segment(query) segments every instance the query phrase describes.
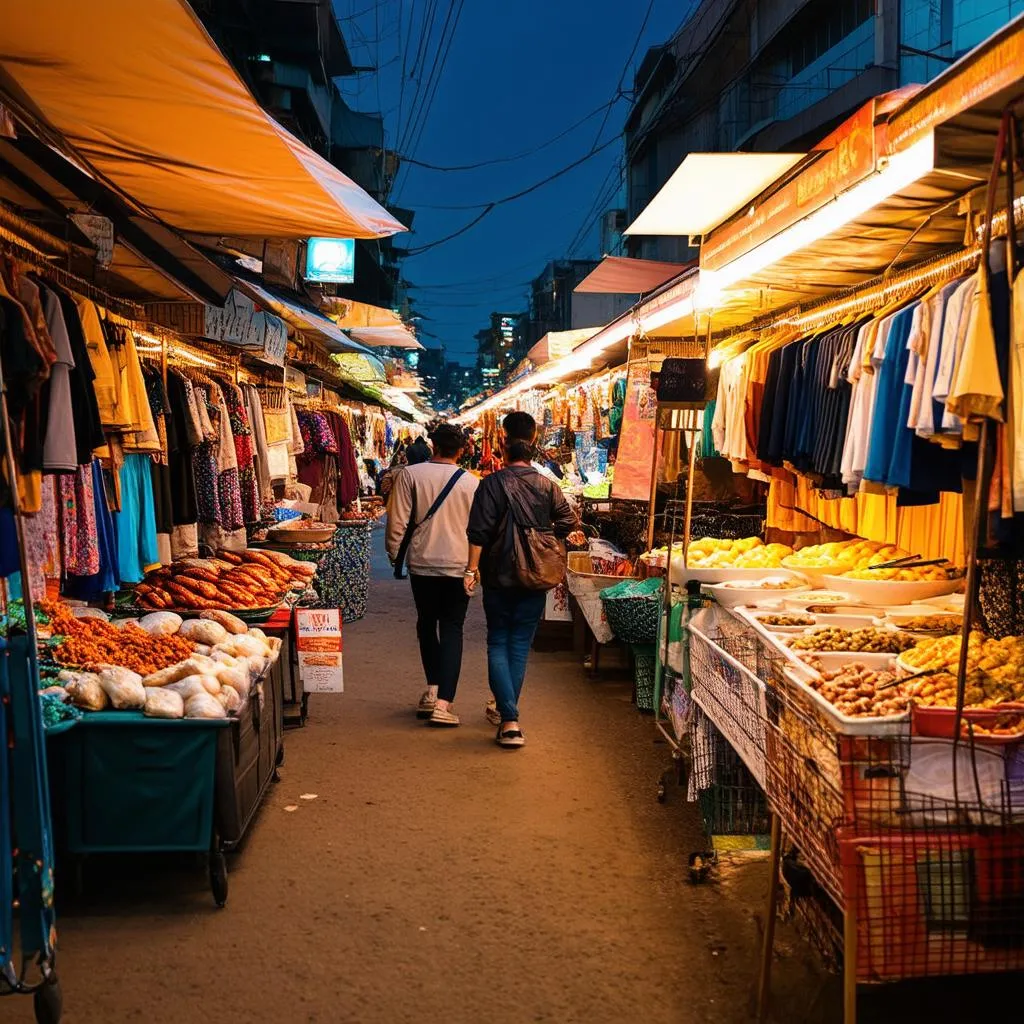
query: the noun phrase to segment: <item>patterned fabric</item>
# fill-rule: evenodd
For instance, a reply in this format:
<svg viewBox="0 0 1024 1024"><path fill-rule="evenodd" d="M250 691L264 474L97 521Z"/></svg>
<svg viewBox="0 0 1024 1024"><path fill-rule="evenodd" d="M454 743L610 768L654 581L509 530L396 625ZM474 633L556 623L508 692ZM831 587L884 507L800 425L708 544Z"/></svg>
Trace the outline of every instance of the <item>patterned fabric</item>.
<svg viewBox="0 0 1024 1024"><path fill-rule="evenodd" d="M195 447L192 454L194 479L196 488L197 516L199 522L216 522L220 514L220 502L218 484L218 475L213 442L205 441Z"/></svg>
<svg viewBox="0 0 1024 1024"><path fill-rule="evenodd" d="M235 448L242 514L244 523L258 523L261 519L261 506L254 461L254 451L251 426L244 406L241 390L236 386L228 383L221 385L229 414L229 420Z"/></svg>
<svg viewBox="0 0 1024 1024"><path fill-rule="evenodd" d="M100 565L92 465L79 467L75 474L62 474L59 478L64 573L79 576L90 576L99 573Z"/></svg>
<svg viewBox="0 0 1024 1024"><path fill-rule="evenodd" d="M983 630L995 638L1024 634L1024 561L985 560L978 562L980 572L979 599Z"/></svg>
<svg viewBox="0 0 1024 1024"><path fill-rule="evenodd" d="M34 600L45 596L47 577L56 579L60 578L60 546L55 477L45 474L42 478L41 507L39 513L24 517L24 536L30 584Z"/></svg>
<svg viewBox="0 0 1024 1024"><path fill-rule="evenodd" d="M331 548L315 550L289 549L289 554L299 560L317 563L317 571L312 584L320 597L314 607L337 608L341 611L343 621L347 623L361 619L366 614L370 571L370 525L360 524L338 526Z"/></svg>
<svg viewBox="0 0 1024 1024"><path fill-rule="evenodd" d="M308 458L313 455L338 454L340 450L338 441L327 417L324 413L303 411L298 413L298 420L305 454Z"/></svg>

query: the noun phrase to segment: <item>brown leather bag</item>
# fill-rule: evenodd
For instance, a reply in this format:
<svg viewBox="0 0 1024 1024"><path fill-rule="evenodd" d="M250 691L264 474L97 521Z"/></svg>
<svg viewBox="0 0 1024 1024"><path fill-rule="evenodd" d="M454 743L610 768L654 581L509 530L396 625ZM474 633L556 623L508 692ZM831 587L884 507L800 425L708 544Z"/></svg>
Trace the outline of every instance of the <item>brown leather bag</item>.
<svg viewBox="0 0 1024 1024"><path fill-rule="evenodd" d="M500 481L508 503L507 529L512 532L512 548L518 584L525 589L543 591L552 589L560 585L565 579L567 560L567 550L563 541L556 537L550 526L545 527L535 524L520 497L502 476Z"/></svg>

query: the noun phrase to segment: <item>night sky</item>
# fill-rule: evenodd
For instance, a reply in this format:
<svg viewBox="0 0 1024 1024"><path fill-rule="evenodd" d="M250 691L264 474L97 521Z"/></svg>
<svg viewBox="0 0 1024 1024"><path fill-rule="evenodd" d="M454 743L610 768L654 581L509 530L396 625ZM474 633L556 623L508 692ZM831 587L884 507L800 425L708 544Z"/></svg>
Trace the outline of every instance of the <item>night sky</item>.
<svg viewBox="0 0 1024 1024"><path fill-rule="evenodd" d="M413 233L399 237L410 249L427 246L465 225L481 212L479 205L525 189L574 162L609 140L616 140L580 166L524 198L498 207L465 235L404 261L404 276L418 288L411 292L421 339L427 346L445 345L449 357L468 364L475 361L475 332L487 325L490 311L525 311L529 282L550 258L599 256L597 196L606 195L601 211L623 200L614 190L622 153L621 132L630 103L624 97L546 148L532 151L613 99L619 87L632 89L634 71L649 46L668 40L691 5L690 0L655 0L634 56L625 67L651 0L465 0L446 62L441 67L433 102L420 124L419 144L412 143L410 112L415 97L422 111L428 76L436 64L449 0L334 0L355 64L377 66L380 72L337 81L351 107L366 111L384 111L388 146L423 162L447 167L528 154L525 158L466 171L438 171L406 165L391 201L416 211ZM433 37L421 48L422 27L429 10L435 11ZM452 0L452 25L461 0ZM577 233L590 220L590 228L581 239Z"/></svg>

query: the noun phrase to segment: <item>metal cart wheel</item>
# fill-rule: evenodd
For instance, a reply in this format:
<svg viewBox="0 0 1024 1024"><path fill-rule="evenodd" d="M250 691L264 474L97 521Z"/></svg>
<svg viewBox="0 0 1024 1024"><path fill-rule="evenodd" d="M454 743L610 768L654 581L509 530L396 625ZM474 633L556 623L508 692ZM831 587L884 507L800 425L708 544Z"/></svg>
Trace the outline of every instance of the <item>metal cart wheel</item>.
<svg viewBox="0 0 1024 1024"><path fill-rule="evenodd" d="M225 907L228 896L229 888L227 864L225 855L221 847L219 836L215 835L213 839L209 856L209 878L212 895L218 908Z"/></svg>
<svg viewBox="0 0 1024 1024"><path fill-rule="evenodd" d="M43 966L43 980L33 993L33 1002L34 1014L37 1024L58 1024L62 1016L63 1003L62 988L56 973L49 964Z"/></svg>

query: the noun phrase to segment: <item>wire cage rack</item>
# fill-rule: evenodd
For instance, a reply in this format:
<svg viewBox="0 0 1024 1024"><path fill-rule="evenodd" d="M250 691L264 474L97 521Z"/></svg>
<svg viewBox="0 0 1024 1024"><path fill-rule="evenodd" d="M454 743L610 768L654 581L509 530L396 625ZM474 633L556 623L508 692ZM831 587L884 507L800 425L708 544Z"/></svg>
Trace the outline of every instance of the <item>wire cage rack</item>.
<svg viewBox="0 0 1024 1024"><path fill-rule="evenodd" d="M762 787L783 831L822 892L854 925L857 981L864 982L1024 969L1024 751L1016 747L914 736L910 718L866 719L853 724L841 722L794 674L792 663L761 638L719 610L707 609L691 620L690 662L693 702L711 719Z"/></svg>
<svg viewBox="0 0 1024 1024"><path fill-rule="evenodd" d="M766 836L770 830L770 812L764 792L733 748L705 713L695 707L690 724L691 769L687 794L699 804L706 832L711 836Z"/></svg>

